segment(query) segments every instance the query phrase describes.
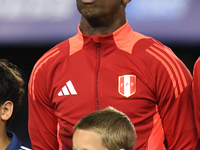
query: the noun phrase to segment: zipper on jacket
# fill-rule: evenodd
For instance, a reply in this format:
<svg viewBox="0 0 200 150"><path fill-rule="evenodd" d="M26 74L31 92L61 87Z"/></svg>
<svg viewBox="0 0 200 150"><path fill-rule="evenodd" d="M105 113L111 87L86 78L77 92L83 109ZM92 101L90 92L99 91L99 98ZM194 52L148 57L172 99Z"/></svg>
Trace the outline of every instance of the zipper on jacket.
<svg viewBox="0 0 200 150"><path fill-rule="evenodd" d="M98 78L100 66L101 59L100 44L101 43L96 43L97 51L97 58L98 56L97 61L97 67L96 71L95 84L95 93L96 91L95 95L96 109L99 110L99 106L98 91Z"/></svg>

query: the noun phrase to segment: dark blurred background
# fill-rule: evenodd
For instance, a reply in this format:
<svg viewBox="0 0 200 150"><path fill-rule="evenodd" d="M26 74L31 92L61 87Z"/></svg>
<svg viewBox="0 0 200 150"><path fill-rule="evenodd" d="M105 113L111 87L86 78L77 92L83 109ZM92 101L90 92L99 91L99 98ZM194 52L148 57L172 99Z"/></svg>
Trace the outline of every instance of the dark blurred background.
<svg viewBox="0 0 200 150"><path fill-rule="evenodd" d="M22 105L8 129L15 132L25 146L31 147L28 131L28 105L27 90L29 77L33 67L37 60L47 51L58 43L61 42L77 33L77 27L79 23L80 16L76 8L76 0L62 0L58 1L48 0L28 0L24 1L20 0L0 0L0 58L5 58L17 65L22 70L25 81L25 85L26 93L23 99ZM190 71L192 73L194 63L200 55L200 0L177 0L173 1L165 0L152 0L151 3L147 0L132 0L127 7L127 19L133 30L154 38L171 48L178 57L183 61Z"/></svg>

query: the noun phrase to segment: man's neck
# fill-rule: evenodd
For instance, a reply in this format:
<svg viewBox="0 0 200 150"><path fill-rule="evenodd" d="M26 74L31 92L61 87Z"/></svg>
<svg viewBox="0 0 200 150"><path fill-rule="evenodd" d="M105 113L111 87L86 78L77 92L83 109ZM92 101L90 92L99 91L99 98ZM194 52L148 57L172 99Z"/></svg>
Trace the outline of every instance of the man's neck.
<svg viewBox="0 0 200 150"><path fill-rule="evenodd" d="M117 30L118 29L126 23L126 19L124 18L123 20L112 22L107 22L103 23L101 22L97 22L97 20L94 24L92 21L89 21L82 17L81 20L80 25L80 29L82 32L84 34L92 36L93 35L105 35L110 34Z"/></svg>
<svg viewBox="0 0 200 150"><path fill-rule="evenodd" d="M7 134L5 130L0 130L0 150L5 150L9 145L11 141L11 138L10 140L8 136L7 135Z"/></svg>

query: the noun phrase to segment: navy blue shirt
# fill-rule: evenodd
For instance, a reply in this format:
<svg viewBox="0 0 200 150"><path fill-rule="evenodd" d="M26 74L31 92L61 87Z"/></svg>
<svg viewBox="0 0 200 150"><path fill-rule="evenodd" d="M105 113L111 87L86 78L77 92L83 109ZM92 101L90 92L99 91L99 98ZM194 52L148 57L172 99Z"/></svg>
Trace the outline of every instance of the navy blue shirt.
<svg viewBox="0 0 200 150"><path fill-rule="evenodd" d="M11 143L9 145L6 149L7 150L32 150L28 148L24 146L23 147L20 141L15 134L16 133L10 132L12 131L7 131L7 134L10 139L11 139Z"/></svg>

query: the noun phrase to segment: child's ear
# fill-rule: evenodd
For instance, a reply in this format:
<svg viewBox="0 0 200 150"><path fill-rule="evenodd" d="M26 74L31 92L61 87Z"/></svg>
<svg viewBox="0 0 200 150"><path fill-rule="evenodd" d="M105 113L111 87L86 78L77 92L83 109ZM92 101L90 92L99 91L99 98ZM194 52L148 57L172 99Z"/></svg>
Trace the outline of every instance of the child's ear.
<svg viewBox="0 0 200 150"><path fill-rule="evenodd" d="M5 121L6 121L10 118L11 118L13 112L13 108L14 106L12 102L8 100L8 101L5 102L1 107L1 119Z"/></svg>

